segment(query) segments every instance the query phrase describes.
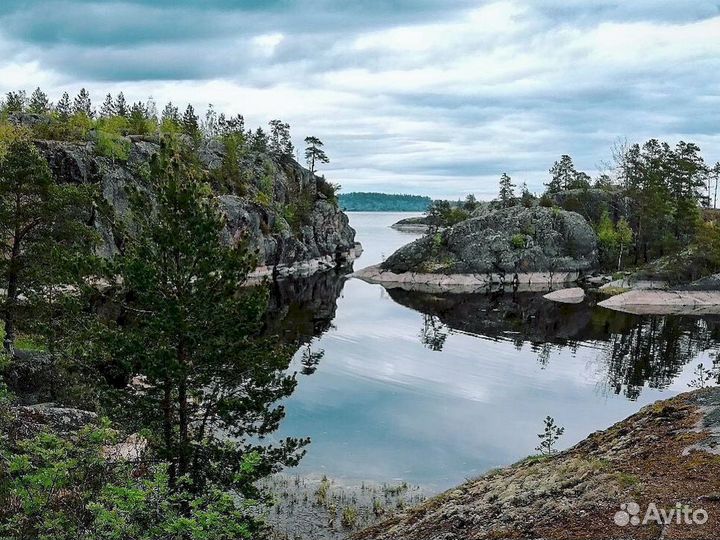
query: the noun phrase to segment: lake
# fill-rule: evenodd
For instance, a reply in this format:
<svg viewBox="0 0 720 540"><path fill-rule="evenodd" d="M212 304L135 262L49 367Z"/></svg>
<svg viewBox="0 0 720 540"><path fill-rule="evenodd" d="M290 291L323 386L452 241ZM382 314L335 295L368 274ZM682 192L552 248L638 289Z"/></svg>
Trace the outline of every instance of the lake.
<svg viewBox="0 0 720 540"><path fill-rule="evenodd" d="M720 342L720 318L642 317L619 314L588 304L573 306L554 304L535 294L495 294L433 295L393 290L332 274L306 284L298 280L286 295L302 289L314 314L299 317L312 341L297 352L291 368L313 374L299 376L297 391L284 403L287 414L280 431L272 437L309 436L313 441L295 474L323 474L345 481L410 482L434 491L445 489L500 465L506 465L535 452L544 417L550 415L566 430L559 447L566 447L630 415L648 403L686 391L699 361L710 367ZM354 265L355 270L381 261L399 247L419 236L390 229L392 223L415 214L377 213L349 213L350 220L365 251Z"/></svg>

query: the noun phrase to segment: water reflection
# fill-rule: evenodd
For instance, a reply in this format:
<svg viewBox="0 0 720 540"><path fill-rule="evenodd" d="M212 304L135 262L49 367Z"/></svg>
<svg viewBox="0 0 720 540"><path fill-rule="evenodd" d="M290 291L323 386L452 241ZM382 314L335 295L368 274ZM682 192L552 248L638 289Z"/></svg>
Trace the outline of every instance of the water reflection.
<svg viewBox="0 0 720 540"><path fill-rule="evenodd" d="M712 364L712 352L718 342L718 318L642 317L611 312L588 305L565 305L550 303L537 294L437 295L386 289L331 272L308 279L285 281L276 285L266 329L291 344L297 350L289 370L313 375L299 378L297 389L284 403L287 415L274 439L309 436L313 441L295 473L326 475L350 482L373 481L406 481L440 491L496 466L508 464L533 452L544 416L551 415L567 430L559 446L566 447L636 412L641 406L688 389L696 363ZM371 265L416 237L388 228L404 215L376 214L350 214L351 223L365 249L355 268Z"/></svg>
<svg viewBox="0 0 720 540"><path fill-rule="evenodd" d="M423 323L420 334L422 344L432 350L441 351L450 332L455 331L490 339L511 341L519 351L528 342L541 367L547 367L553 350L567 349L573 354L581 344L595 346L600 350L598 357L606 371L605 383L611 391L634 400L638 398L643 387L665 389L681 373L684 367L702 352L716 348L720 338L720 317L640 316L617 312L595 306L592 301L581 304L561 304L547 301L541 295L530 293L508 294L433 294L392 289L387 292L393 300L422 313Z"/></svg>

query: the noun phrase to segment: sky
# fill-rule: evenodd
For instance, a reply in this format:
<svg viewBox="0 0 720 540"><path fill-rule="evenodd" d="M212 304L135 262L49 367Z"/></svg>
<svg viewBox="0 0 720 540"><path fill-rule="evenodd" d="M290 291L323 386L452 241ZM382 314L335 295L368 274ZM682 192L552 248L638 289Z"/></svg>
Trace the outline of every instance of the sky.
<svg viewBox="0 0 720 540"><path fill-rule="evenodd" d="M153 97L161 106L168 101L205 111L209 103L225 114L242 113L251 127L279 118L290 123L296 147L309 134L323 139L331 162L319 171L348 191L400 192L454 198L473 193L484 200L496 195L498 178L504 171L539 192L553 162L563 154L571 154L578 168L592 175L604 169L616 141L641 142L650 138L699 143L707 162L720 161L720 1L688 0L520 0L496 2L461 0L109 0L0 0L0 92L41 87L56 101L64 90L72 95L85 86L98 106L106 93L122 91L131 102Z"/></svg>

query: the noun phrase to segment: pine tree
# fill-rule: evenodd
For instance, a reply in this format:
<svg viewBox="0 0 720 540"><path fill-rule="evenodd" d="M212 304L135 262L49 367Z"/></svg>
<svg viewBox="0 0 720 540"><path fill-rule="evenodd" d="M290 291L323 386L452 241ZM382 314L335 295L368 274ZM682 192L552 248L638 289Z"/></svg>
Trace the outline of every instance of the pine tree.
<svg viewBox="0 0 720 540"><path fill-rule="evenodd" d="M124 95L122 90L118 95L115 101L114 108L115 114L116 116L127 117L129 114L127 103Z"/></svg>
<svg viewBox="0 0 720 540"><path fill-rule="evenodd" d="M188 104L184 114L181 121L182 131L187 135L195 139L199 136L200 132L199 125L199 121L198 117L195 113L193 106L190 104Z"/></svg>
<svg viewBox="0 0 720 540"><path fill-rule="evenodd" d="M268 149L268 138L266 134L262 128L258 127L251 137L250 142L250 146L252 151L259 153L266 153Z"/></svg>
<svg viewBox="0 0 720 540"><path fill-rule="evenodd" d="M499 195L499 200L501 204L501 207L506 208L513 206L515 204L514 185L512 182L511 177L504 172L500 179L499 186L500 186Z"/></svg>
<svg viewBox="0 0 720 540"><path fill-rule="evenodd" d="M85 188L69 185L58 185L52 179L47 162L30 140L20 137L10 144L6 153L0 161L0 223L5 241L0 244L0 271L7 293L1 310L5 326L4 348L9 352L13 351L20 314L29 315L30 304L28 300L19 305L18 300L21 293L29 299L37 298L45 300L45 295L37 292L47 291L50 281L70 283L72 271L61 280L59 266L72 260L69 249L90 240L89 230L81 221L82 208L89 208L91 200Z"/></svg>
<svg viewBox="0 0 720 540"><path fill-rule="evenodd" d="M21 91L15 92L11 91L6 94L4 106L4 110L9 113L19 112L23 112L25 109L27 100L25 91Z"/></svg>
<svg viewBox="0 0 720 540"><path fill-rule="evenodd" d="M46 114L50 109L50 105L48 97L38 86L32 94L28 106L28 112L39 114Z"/></svg>
<svg viewBox="0 0 720 540"><path fill-rule="evenodd" d="M110 118L116 115L115 112L115 105L112 96L109 92L106 97L100 110L100 117L105 119Z"/></svg>
<svg viewBox="0 0 720 540"><path fill-rule="evenodd" d="M88 91L84 88L82 88L79 93L76 97L73 103L72 114L85 114L88 118L92 118L94 114L92 107L91 99Z"/></svg>
<svg viewBox="0 0 720 540"><path fill-rule="evenodd" d="M273 120L269 123L270 127L270 133L269 146L270 152L279 157L292 157L294 152L294 147L291 140L290 131L290 127L288 123L284 123L280 120Z"/></svg>
<svg viewBox="0 0 720 540"><path fill-rule="evenodd" d="M131 133L138 135L144 135L148 133L147 119L147 115L144 104L141 102L135 102L131 107L128 119L129 121L129 126Z"/></svg>
<svg viewBox="0 0 720 540"><path fill-rule="evenodd" d="M292 354L272 337L258 337L265 318L266 290L242 288L248 273L255 265L254 257L242 243L229 245L225 241L225 219L202 173L170 138L162 139L160 153L153 160L149 185L130 194L130 218L133 224L123 253L117 256L107 274L123 285L114 300L125 309L130 323L120 328L110 323L92 343L110 347L104 353L130 367L148 383L142 392L124 391L122 403L115 414L128 415L130 424L141 426L151 433L155 452L167 465L167 481L173 493L202 493L207 484L234 491L246 499L259 496L254 482L283 466L296 464L306 440L287 439L274 446L263 446L262 436L274 432L285 414L275 403L292 392L297 382L285 372ZM247 458L252 456L256 466L248 478L242 478Z"/></svg>
<svg viewBox="0 0 720 540"><path fill-rule="evenodd" d="M64 92L62 95L55 108L56 113L61 121L67 121L72 113L70 98L68 93Z"/></svg>
<svg viewBox="0 0 720 540"><path fill-rule="evenodd" d="M305 157L310 168L311 173L314 174L316 163L329 163L329 159L322 148L324 146L322 142L318 137L310 136L305 138L306 147L305 152Z"/></svg>
<svg viewBox="0 0 720 540"><path fill-rule="evenodd" d="M172 102L168 102L165 106L162 112L161 119L162 122L168 122L179 123L180 120L178 107L174 106Z"/></svg>

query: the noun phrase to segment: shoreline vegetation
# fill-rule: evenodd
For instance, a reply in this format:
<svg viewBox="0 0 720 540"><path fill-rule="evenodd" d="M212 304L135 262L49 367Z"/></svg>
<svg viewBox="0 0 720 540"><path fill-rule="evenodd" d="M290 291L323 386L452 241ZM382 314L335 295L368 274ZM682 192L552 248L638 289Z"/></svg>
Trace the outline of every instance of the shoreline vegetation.
<svg viewBox="0 0 720 540"><path fill-rule="evenodd" d="M243 116L227 117L210 107L202 120L188 104L183 115L171 102L159 113L154 102L127 104L122 93L108 97L97 110L84 88L72 101L66 92L54 105L39 88L28 98L24 92L8 92L0 105L0 225L4 232L0 270L4 295L0 309L5 331L0 359L0 537L16 540L39 538L94 540L102 538L257 539L270 533L261 514L273 497L259 481L299 462L310 440L300 437L271 440L285 415L281 402L295 391L298 376L287 369L303 338L280 335L271 318L269 279L247 288L248 278L263 268L271 280L293 266L311 272L325 268L340 270L358 250L346 216L337 206L338 187L317 174L317 166L329 161L317 136L305 138L307 169L296 162L288 123L272 120L267 131L245 129Z"/></svg>
<svg viewBox="0 0 720 540"><path fill-rule="evenodd" d="M650 405L629 418L556 455L551 445L563 431L547 418L555 432L545 454L488 474L426 501L421 489L405 484L355 487L346 493L327 478L311 480L277 475L300 462L310 441L302 437L274 439L285 413L282 403L294 392L300 375L312 374L323 356L308 345L301 374L287 372L294 354L306 341L276 324L278 316L297 317L297 312L280 305L271 313L270 279L245 288L249 279L274 278L295 267L308 272L341 269L360 249L341 206L418 208L430 198L374 194L338 198L339 187L317 174L317 166L330 162L318 137L305 138L307 169L296 162L288 124L273 119L267 131L246 129L242 116L228 118L210 108L202 121L189 105L182 115L171 102L159 114L154 102L127 104L122 94L108 95L98 111L83 88L72 102L66 93L53 105L39 88L29 98L22 92L8 92L0 109L0 224L5 232L0 269L4 278L2 380L0 387L0 536L13 540L40 538L93 540L112 538L200 540L265 538L273 534L265 518L275 503L276 524L292 537L292 519L321 524L307 533L334 538L366 526L357 539L588 538L626 535L610 521L621 500L697 506L717 516L720 464L715 453L720 425L720 389L704 389ZM653 140L621 149L613 172L592 180L564 156L552 166L546 192L538 197L523 187L518 197L510 175L502 174L496 201L432 202L424 218L403 225L426 227L428 234L355 276L423 291L457 287L463 293L499 285L515 291L614 275L689 286L687 294L698 298L713 294L720 269L720 224L707 195L720 174L720 166L707 167L696 144L680 142L675 147ZM671 526L650 533L679 538L684 532ZM709 537L720 533L716 519L700 530ZM301 322L314 328L332 323L313 316ZM700 364L699 387L711 380ZM623 304L618 294L605 302Z"/></svg>

